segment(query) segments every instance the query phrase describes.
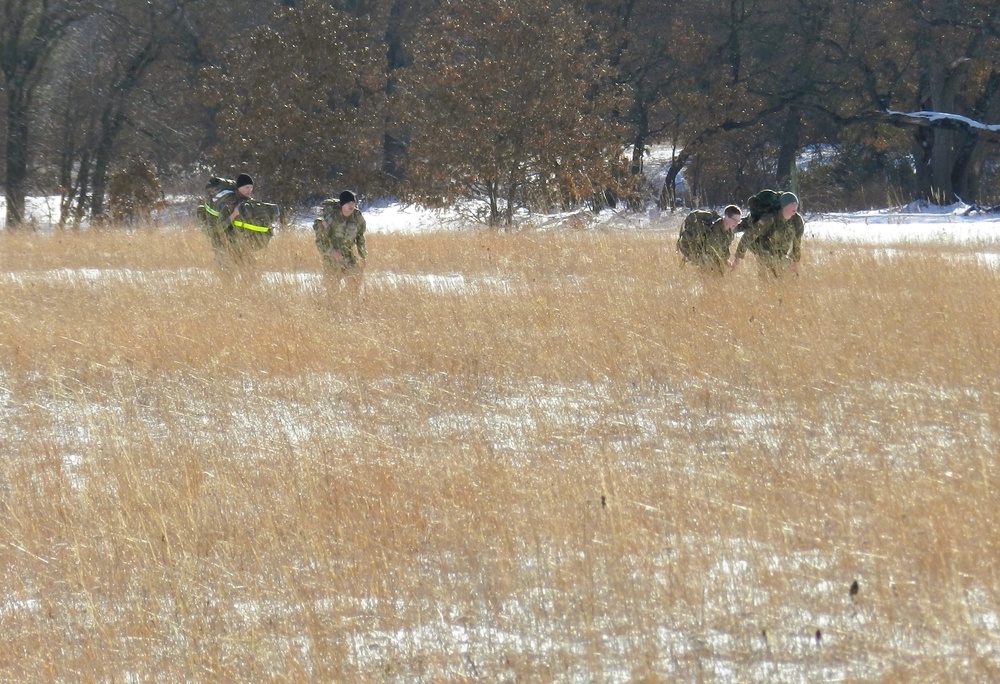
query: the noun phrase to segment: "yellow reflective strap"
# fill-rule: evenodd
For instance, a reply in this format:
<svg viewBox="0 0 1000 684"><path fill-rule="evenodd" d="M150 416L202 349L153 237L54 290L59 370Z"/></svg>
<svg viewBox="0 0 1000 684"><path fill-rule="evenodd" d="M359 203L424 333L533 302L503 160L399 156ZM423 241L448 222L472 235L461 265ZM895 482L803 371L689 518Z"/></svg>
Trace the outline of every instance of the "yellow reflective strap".
<svg viewBox="0 0 1000 684"><path fill-rule="evenodd" d="M267 226L261 226L252 224L237 220L233 220L233 226L256 232L267 232L271 229ZM214 209L207 204L202 204L203 208L205 209L206 213L214 217L220 217L220 212Z"/></svg>
<svg viewBox="0 0 1000 684"><path fill-rule="evenodd" d="M233 220L233 226L256 232L268 232L270 227L256 225L237 220Z"/></svg>

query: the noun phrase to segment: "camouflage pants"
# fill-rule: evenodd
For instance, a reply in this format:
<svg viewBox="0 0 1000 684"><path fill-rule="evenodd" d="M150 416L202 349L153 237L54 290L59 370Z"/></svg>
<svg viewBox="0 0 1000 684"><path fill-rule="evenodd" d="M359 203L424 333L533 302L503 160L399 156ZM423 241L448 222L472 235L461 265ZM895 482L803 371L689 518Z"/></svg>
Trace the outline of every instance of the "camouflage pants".
<svg viewBox="0 0 1000 684"><path fill-rule="evenodd" d="M362 289L364 282L364 268L357 260L352 252L336 252L332 254L322 254L324 277L327 288L334 294L344 290L353 295L358 294Z"/></svg>

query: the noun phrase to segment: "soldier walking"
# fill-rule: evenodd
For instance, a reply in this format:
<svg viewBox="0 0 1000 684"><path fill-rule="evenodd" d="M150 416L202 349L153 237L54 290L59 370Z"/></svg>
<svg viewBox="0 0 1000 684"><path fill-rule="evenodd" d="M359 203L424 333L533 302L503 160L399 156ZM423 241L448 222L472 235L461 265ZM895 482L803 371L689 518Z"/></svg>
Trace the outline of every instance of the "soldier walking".
<svg viewBox="0 0 1000 684"><path fill-rule="evenodd" d="M357 199L353 192L345 190L335 199L329 199L323 202L323 217L314 222L315 241L323 263L324 274L336 292L344 285L353 294L360 292L363 282L363 271L367 253L365 243L366 222L361 212L357 207Z"/></svg>

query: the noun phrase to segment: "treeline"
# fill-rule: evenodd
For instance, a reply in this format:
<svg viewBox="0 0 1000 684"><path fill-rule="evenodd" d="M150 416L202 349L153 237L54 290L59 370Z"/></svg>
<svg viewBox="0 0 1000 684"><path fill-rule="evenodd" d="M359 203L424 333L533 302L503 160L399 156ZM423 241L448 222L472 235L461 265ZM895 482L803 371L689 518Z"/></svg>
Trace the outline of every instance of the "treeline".
<svg viewBox="0 0 1000 684"><path fill-rule="evenodd" d="M995 204L999 133L975 123L1000 123L1000 10L994 0L529 0L243 0L239 3L191 0L0 0L0 114L4 122L3 173L8 227L22 224L26 195L59 194L63 223L106 215L115 178L147 176L171 191L195 191L209 173L251 172L267 197L293 207L348 186L370 197L391 195L436 206L474 198L488 223L507 223L517 210L659 203L719 204L744 198L762 186L796 187L811 209L850 209L918 198ZM643 170L651 146L673 150L665 176L651 182ZM956 114L962 118L914 115L929 111Z"/></svg>

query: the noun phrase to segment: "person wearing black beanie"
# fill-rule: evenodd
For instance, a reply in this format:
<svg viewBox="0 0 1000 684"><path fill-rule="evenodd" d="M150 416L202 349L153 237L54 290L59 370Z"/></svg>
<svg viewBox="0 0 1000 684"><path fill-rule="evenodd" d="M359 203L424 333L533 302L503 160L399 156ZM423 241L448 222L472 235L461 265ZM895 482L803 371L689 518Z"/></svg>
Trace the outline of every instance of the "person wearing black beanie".
<svg viewBox="0 0 1000 684"><path fill-rule="evenodd" d="M357 294L363 285L363 267L367 255L365 240L366 222L360 210L357 209L357 199L355 193L345 189L337 199L328 199L322 203L323 217L314 221L315 241L322 260L329 288L334 292L339 292L344 281L352 293Z"/></svg>
<svg viewBox="0 0 1000 684"><path fill-rule="evenodd" d="M264 216L259 207L274 206L256 202L250 198L254 189L254 179L246 173L240 173L234 181L225 182L223 189L215 193L211 200L215 222L215 226L210 236L217 262L223 270L227 271L234 267L245 269L254 265L255 252L263 248L272 236L270 225L266 225L259 219Z"/></svg>
<svg viewBox="0 0 1000 684"><path fill-rule="evenodd" d="M241 172L236 178L235 184L236 188L236 196L227 202L224 202L228 217L228 223L231 224L240 214L240 205L245 200L250 198L254 188L254 182L251 176Z"/></svg>

